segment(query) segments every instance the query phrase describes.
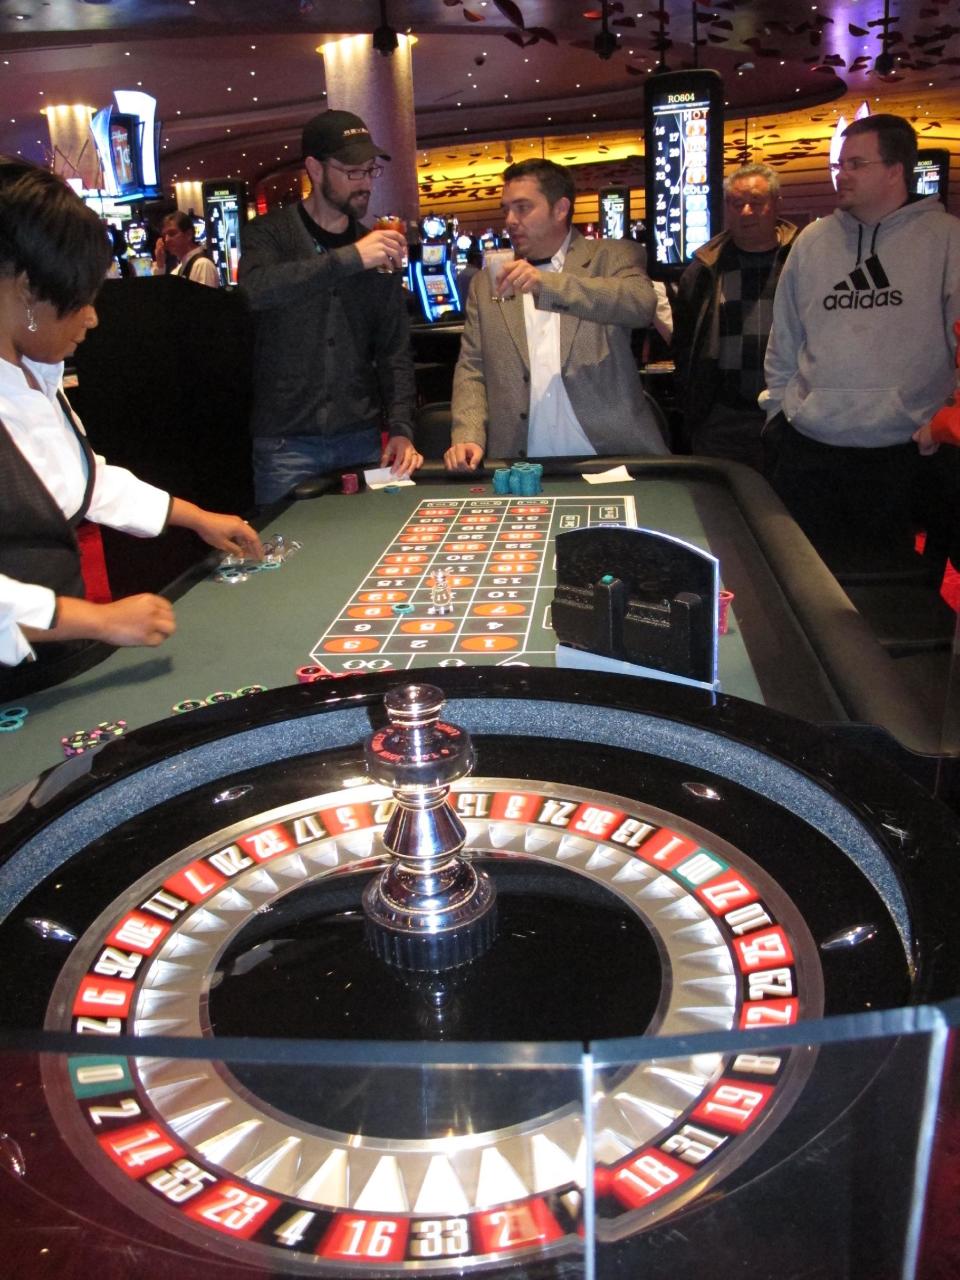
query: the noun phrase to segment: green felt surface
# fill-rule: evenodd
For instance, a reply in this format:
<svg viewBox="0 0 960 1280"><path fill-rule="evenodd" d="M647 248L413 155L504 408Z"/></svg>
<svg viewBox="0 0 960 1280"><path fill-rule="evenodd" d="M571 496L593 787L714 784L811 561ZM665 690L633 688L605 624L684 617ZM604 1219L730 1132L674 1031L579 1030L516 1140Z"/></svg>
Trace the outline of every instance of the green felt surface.
<svg viewBox="0 0 960 1280"><path fill-rule="evenodd" d="M296 668L309 663L320 639L420 502L448 498L477 501L467 485L428 484L402 488L396 493L333 494L292 505L261 532L265 538L278 532L302 543L302 549L278 569L256 573L243 582L226 586L207 576L176 602L177 634L160 648L118 650L100 665L56 687L20 700L30 711L22 730L0 735L0 774L5 789L62 760L61 737L106 720L125 720L130 729L170 716L175 703L253 684L272 688L296 682ZM724 583L742 582L746 606L759 615L765 595L776 596L775 578L764 587L750 558L757 555L728 492L696 481L657 478L605 486L590 486L575 480L551 480L544 485L544 497L578 498L595 505L625 497L634 499L637 525L667 532L719 554ZM754 701L772 701L756 671L735 602L731 612L729 633L720 639L720 677L723 690ZM551 637L541 629L532 654L522 651L505 655L509 661L552 662ZM539 580L548 600L553 565L552 545ZM802 639L786 635L777 640L796 658ZM437 654L418 655L416 666L435 665ZM469 661L501 661L500 654L476 656ZM758 616L767 640L770 629ZM492 486L486 484L483 494L492 497Z"/></svg>

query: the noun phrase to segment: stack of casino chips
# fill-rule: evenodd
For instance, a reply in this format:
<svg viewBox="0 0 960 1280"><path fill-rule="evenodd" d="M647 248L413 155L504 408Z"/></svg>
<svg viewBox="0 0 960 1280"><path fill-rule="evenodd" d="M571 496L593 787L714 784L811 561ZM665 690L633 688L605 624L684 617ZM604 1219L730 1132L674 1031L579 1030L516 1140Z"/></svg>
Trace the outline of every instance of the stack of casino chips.
<svg viewBox="0 0 960 1280"><path fill-rule="evenodd" d="M364 674L362 671L331 672L325 667L314 665L301 666L296 671L297 682L303 684L312 684L320 681L333 680ZM395 610L402 606L394 606ZM411 612L414 606L409 606Z"/></svg>
<svg viewBox="0 0 960 1280"><path fill-rule="evenodd" d="M98 746L112 738L122 736L126 730L127 722L123 720L112 722L101 722L91 730L79 730L61 739L64 756L68 758L81 755L86 751Z"/></svg>
<svg viewBox="0 0 960 1280"><path fill-rule="evenodd" d="M181 714L200 709L205 706L211 706L256 694L265 692L268 687L258 684L245 686L236 691L218 691L209 695L203 699L188 698L176 703L171 709L174 714Z"/></svg>
<svg viewBox="0 0 960 1280"><path fill-rule="evenodd" d="M504 495L536 496L542 492L542 465L538 463L516 462L509 468L499 468L494 472L493 485L495 494Z"/></svg>

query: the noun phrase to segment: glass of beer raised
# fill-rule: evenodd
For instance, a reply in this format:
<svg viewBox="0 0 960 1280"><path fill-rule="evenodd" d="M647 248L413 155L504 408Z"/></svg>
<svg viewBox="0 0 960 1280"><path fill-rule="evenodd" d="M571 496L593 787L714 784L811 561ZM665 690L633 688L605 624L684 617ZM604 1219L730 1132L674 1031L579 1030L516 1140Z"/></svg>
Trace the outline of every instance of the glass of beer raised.
<svg viewBox="0 0 960 1280"><path fill-rule="evenodd" d="M398 232L405 237L406 233L406 224L404 219L394 214L379 215L375 220L375 228L393 230ZM398 267L386 264L376 267L377 271L381 273L391 273L396 270L406 269L407 261L406 249Z"/></svg>

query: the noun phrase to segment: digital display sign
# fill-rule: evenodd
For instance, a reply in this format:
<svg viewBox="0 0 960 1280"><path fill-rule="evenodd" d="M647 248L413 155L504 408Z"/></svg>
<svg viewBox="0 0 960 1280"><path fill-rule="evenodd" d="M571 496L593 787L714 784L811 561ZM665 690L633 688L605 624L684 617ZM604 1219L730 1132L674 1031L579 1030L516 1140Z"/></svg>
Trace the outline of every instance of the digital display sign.
<svg viewBox="0 0 960 1280"><path fill-rule="evenodd" d="M244 183L237 181L206 181L203 186L203 195L207 248L220 276L221 285L228 286L237 284L239 256L240 230L245 211L246 193Z"/></svg>
<svg viewBox="0 0 960 1280"><path fill-rule="evenodd" d="M600 192L600 213L601 233L603 238L622 239L627 235L629 216L630 193L628 189L608 189Z"/></svg>
<svg viewBox="0 0 960 1280"><path fill-rule="evenodd" d="M723 203L722 180L723 152L723 85L718 73L708 70L663 73L650 77L645 87L646 221L652 238L648 247L648 272L656 278L666 278L681 273L696 249L721 230Z"/></svg>
<svg viewBox="0 0 960 1280"><path fill-rule="evenodd" d="M131 201L157 195L157 142L159 126L155 118L156 101L149 95L136 90L118 90L113 91L117 106L108 106L96 112L91 119L90 127L102 172L101 184L102 194L114 201Z"/></svg>
<svg viewBox="0 0 960 1280"><path fill-rule="evenodd" d="M919 196L937 195L946 208L949 185L949 168L950 154L946 149L932 148L920 150L913 174L915 191Z"/></svg>

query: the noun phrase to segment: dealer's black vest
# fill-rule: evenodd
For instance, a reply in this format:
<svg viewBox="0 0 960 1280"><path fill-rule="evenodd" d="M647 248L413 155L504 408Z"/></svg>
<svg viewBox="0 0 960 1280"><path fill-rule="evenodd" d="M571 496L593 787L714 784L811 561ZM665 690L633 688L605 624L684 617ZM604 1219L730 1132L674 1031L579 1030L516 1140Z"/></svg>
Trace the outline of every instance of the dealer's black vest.
<svg viewBox="0 0 960 1280"><path fill-rule="evenodd" d="M72 413L62 393L57 393L63 412L79 440L87 462L87 481L81 507L68 518L64 516L37 474L14 443L5 425L0 420L0 572L18 580L48 587L58 595L84 597L76 528L89 509L95 478L95 461L89 443L74 421ZM0 668L0 690L4 696L16 695L35 684L34 673L28 672L21 663L19 668ZM78 643L39 645L36 650L38 661L45 666L76 652Z"/></svg>

